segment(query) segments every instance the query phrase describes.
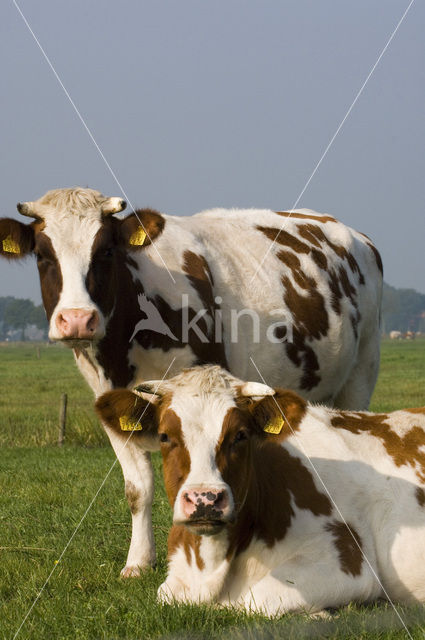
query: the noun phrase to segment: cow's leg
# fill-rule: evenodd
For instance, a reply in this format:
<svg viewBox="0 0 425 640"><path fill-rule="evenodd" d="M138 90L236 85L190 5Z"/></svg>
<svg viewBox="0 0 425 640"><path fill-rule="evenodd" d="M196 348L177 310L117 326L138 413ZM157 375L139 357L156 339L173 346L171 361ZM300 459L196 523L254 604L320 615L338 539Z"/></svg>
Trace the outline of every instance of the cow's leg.
<svg viewBox="0 0 425 640"><path fill-rule="evenodd" d="M336 396L333 403L336 408L348 410L364 410L368 409L370 401L376 382L379 370L380 352L380 340L379 331L372 332L372 338L368 337L360 343L356 362L347 380Z"/></svg>
<svg viewBox="0 0 425 640"><path fill-rule="evenodd" d="M156 557L152 523L152 506L154 487L152 466L149 452L143 449L143 440L138 436L137 443L131 438L129 431L120 434L103 424L104 428L121 465L125 482L125 490L132 517L132 536L126 564L121 573L122 577L140 576L140 570L154 565ZM78 367L97 398L103 393L111 390L112 385L105 377L101 369L97 364L94 354L88 350L73 350ZM157 448L150 438L148 449L152 451Z"/></svg>
<svg viewBox="0 0 425 640"><path fill-rule="evenodd" d="M105 427L107 433L122 468L125 484L125 492L132 516L132 529L131 542L125 567L120 571L123 578L140 576L140 570L154 566L156 557L155 552L155 546L152 523L152 506L154 487L153 469L149 452L142 449L139 443L134 442L127 432L124 436L119 434L109 428Z"/></svg>

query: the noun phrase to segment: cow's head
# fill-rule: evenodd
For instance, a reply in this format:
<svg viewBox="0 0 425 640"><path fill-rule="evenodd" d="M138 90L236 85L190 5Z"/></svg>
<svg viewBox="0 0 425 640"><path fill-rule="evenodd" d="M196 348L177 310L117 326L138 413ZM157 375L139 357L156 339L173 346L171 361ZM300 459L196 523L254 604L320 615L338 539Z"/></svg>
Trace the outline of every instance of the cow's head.
<svg viewBox="0 0 425 640"><path fill-rule="evenodd" d="M87 341L99 340L104 336L106 325L114 306L115 296L120 279L120 270L128 250L136 251L149 244L152 237L160 232L163 218L155 212L140 212L143 219L135 212L123 219L118 219L113 216L125 208L126 202L118 197L107 197L92 189L73 188L49 191L37 201L17 204L18 211L23 215L34 219L29 225L9 218L0 219L0 253L3 257L15 260L35 253L40 277L41 289L45 310L50 324L49 339L65 341L73 347Z"/></svg>
<svg viewBox="0 0 425 640"><path fill-rule="evenodd" d="M270 441L277 443L299 425L305 410L306 402L291 391L277 390L256 382L242 382L217 366L192 368L167 381L143 383L136 394L128 390L117 390L104 394L96 403L98 414L110 427L118 431L135 429L132 438L158 433L163 460L165 485L170 503L174 510L174 523L184 525L198 535L209 535L217 533L236 519L238 513L243 507L252 488L253 456L257 447L272 446Z"/></svg>

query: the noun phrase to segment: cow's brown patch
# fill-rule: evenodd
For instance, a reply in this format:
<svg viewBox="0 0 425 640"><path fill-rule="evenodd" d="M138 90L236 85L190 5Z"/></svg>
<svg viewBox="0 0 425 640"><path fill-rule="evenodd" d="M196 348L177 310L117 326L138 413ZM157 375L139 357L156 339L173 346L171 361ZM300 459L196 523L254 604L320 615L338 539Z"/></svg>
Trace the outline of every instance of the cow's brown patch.
<svg viewBox="0 0 425 640"><path fill-rule="evenodd" d="M308 294L299 294L288 277L282 277L282 282L284 289L284 299L287 306L293 316L298 331L308 338L313 339L319 339L327 334L329 326L329 320L323 295L317 290L315 280L304 275L300 275L300 280L302 288L308 290Z"/></svg>
<svg viewBox="0 0 425 640"><path fill-rule="evenodd" d="M134 514L138 512L140 508L140 493L132 482L126 479L125 484L125 494L131 513Z"/></svg>
<svg viewBox="0 0 425 640"><path fill-rule="evenodd" d="M50 239L43 231L36 233L34 250L37 260L37 265L39 273L42 298L47 318L49 321L59 300L63 285L61 269L59 261Z"/></svg>
<svg viewBox="0 0 425 640"><path fill-rule="evenodd" d="M301 269L301 265L300 261L297 256L293 253L289 251L284 250L280 250L276 254L279 260L281 260L284 264L290 268L292 272L295 280L298 276ZM310 255L313 260L318 267L323 270L327 270L327 259L323 252L322 252L317 249L312 249Z"/></svg>
<svg viewBox="0 0 425 640"><path fill-rule="evenodd" d="M341 300L343 297L340 281L337 273L335 269L328 269L328 283L331 293L331 304L332 308L336 314L340 315L341 311Z"/></svg>
<svg viewBox="0 0 425 640"><path fill-rule="evenodd" d="M170 560L177 550L178 548L182 547L185 553L187 564L192 565L192 552L194 553L196 564L199 570L204 570L205 564L200 554L200 549L201 537L193 534L183 526L177 525L173 525L170 531L168 539L168 559Z"/></svg>
<svg viewBox="0 0 425 640"><path fill-rule="evenodd" d="M315 281L306 277L302 280L308 293L304 294L298 293L288 277L284 276L282 282L284 289L284 300L294 319L292 342L286 342L287 355L297 367L302 367L303 373L300 383L301 389L310 390L320 382L318 359L311 345L307 344L308 339L319 339L327 334L329 326L329 320L323 296L313 285Z"/></svg>
<svg viewBox="0 0 425 640"><path fill-rule="evenodd" d="M196 354L195 347L199 354L197 364L208 363L215 363L219 364L224 368L228 369L228 365L222 340L223 328L220 314L218 312L220 307L215 301L213 288L214 282L210 268L205 258L190 251L186 250L183 255L184 260L183 265L183 270L187 275L188 279L200 298L211 319L211 328L207 329L206 323L204 323L205 334L208 339L208 346L200 349L201 346L193 333L188 336L192 338L189 343ZM221 323L219 327L215 326L217 322Z"/></svg>
<svg viewBox="0 0 425 640"><path fill-rule="evenodd" d="M341 314L341 301L345 296L349 299L353 309L350 315L350 320L352 324L354 334L357 339L358 335L358 325L361 319L361 315L358 308L357 297L357 291L350 281L345 268L341 265L336 269L328 269L328 282L331 293L331 305L333 310L339 315Z"/></svg>
<svg viewBox="0 0 425 640"><path fill-rule="evenodd" d="M180 488L190 472L190 456L183 439L182 432L182 427L180 418L173 410L169 408L169 398L165 397L161 402L160 412L159 435L161 441L161 434L166 434L169 441L161 443L161 451L163 462L164 482L168 499L171 506L173 506L178 492Z"/></svg>
<svg viewBox="0 0 425 640"><path fill-rule="evenodd" d="M327 246L339 257L346 260L348 263L352 272L358 274L359 284L365 284L364 276L355 258L350 251L343 246L332 242L318 225L309 224L297 225L300 235L311 242L313 237L316 242L312 243L320 247Z"/></svg>
<svg viewBox="0 0 425 640"><path fill-rule="evenodd" d="M136 266L131 257L124 255L118 250L111 280L105 287L110 287L115 296L113 313L109 319L105 337L98 343L96 353L97 360L104 371L106 377L111 380L114 387L127 387L132 381L135 374L135 366L129 363L128 354L130 346L130 339L137 323L142 318L142 314L137 297L144 292L142 284L138 280L134 280L128 267L132 264ZM101 310L103 305L102 296L102 278L96 287L99 294L99 303ZM135 339L139 342L139 333Z"/></svg>
<svg viewBox="0 0 425 640"><path fill-rule="evenodd" d="M330 532L333 537L335 546L338 552L341 570L345 573L354 577L361 574L363 558L362 551L362 543L359 535L351 525L347 525L342 522L333 521L325 526L326 531Z"/></svg>
<svg viewBox="0 0 425 640"><path fill-rule="evenodd" d="M213 291L213 287L214 283L210 268L204 256L198 255L189 250L186 250L183 255L183 270L187 275L187 277L193 287L197 292L205 307L212 316L214 314L215 306Z"/></svg>
<svg viewBox="0 0 425 640"><path fill-rule="evenodd" d="M323 270L327 270L328 266L328 262L326 257L324 253L318 249L314 248L313 248L311 252L311 256L313 260L319 268Z"/></svg>
<svg viewBox="0 0 425 640"><path fill-rule="evenodd" d="M389 419L387 414L372 414L357 412L340 412L331 418L331 424L336 427L342 428L350 431L356 434L367 432L372 436L380 439L388 454L393 460L397 467L406 465L412 467L419 479L425 483L425 452L423 449L425 446L425 434L424 429L418 426L414 426L406 433L402 436L398 435L385 420Z"/></svg>
<svg viewBox="0 0 425 640"><path fill-rule="evenodd" d="M419 487L417 487L415 492L415 496L418 503L421 507L425 506L425 491L423 488Z"/></svg>
<svg viewBox="0 0 425 640"><path fill-rule="evenodd" d="M279 251L276 256L287 266L291 269L293 278L298 285L300 287L306 290L310 290L316 288L316 281L311 277L306 275L304 271L302 271L300 262L296 255L291 253L287 251Z"/></svg>
<svg viewBox="0 0 425 640"><path fill-rule="evenodd" d="M338 268L339 280L342 290L345 296L349 298L354 306L357 306L356 299L355 301L356 290L350 281L346 270L341 264Z"/></svg>
<svg viewBox="0 0 425 640"><path fill-rule="evenodd" d="M297 225L299 234L306 240L317 248L323 247L324 245L323 241L319 240L318 236L321 237L321 236L326 237L322 231L319 235L316 231L315 225Z"/></svg>
<svg viewBox="0 0 425 640"><path fill-rule="evenodd" d="M257 229L263 233L269 239L281 245L289 247L291 249L296 253L302 253L309 254L311 249L309 245L303 242L291 233L277 228L270 227L266 227L258 225Z"/></svg>
<svg viewBox="0 0 425 640"><path fill-rule="evenodd" d="M419 407L415 408L411 408L405 409L403 410L413 414L425 415L425 407Z"/></svg>
<svg viewBox="0 0 425 640"><path fill-rule="evenodd" d="M297 272L301 269L301 264L299 258L293 253L289 251L285 250L281 250L276 254L278 259L282 261L285 265L289 267L293 273L293 274Z"/></svg>
<svg viewBox="0 0 425 640"><path fill-rule="evenodd" d="M283 447L268 440L261 442L253 441L252 461L247 496L234 525L229 525L229 541L228 558L245 550L254 538L262 540L271 548L276 542L283 539L290 526L294 513L291 503L292 499L298 508L308 510L314 515L332 515L332 506L328 497L316 488L312 475L300 459L292 455ZM243 476L245 482L249 479Z"/></svg>
<svg viewBox="0 0 425 640"><path fill-rule="evenodd" d="M375 246L371 243L368 243L369 248L371 249L374 255L377 265L378 268L382 275L383 275L383 265L381 256L379 252Z"/></svg>
<svg viewBox="0 0 425 640"><path fill-rule="evenodd" d="M125 253L119 245L119 222L114 218L106 218L95 236L91 250L91 259L85 282L90 297L99 307L105 316L109 316L119 295L117 289L121 284L117 277L118 273L124 280L121 286L128 287L128 275L124 273L126 257Z"/></svg>
<svg viewBox="0 0 425 640"><path fill-rule="evenodd" d="M304 214L295 212L281 211L283 212L278 211L277 214L284 217L289 218L311 220L316 221L320 223L333 222L337 222L336 218L326 215L322 215Z"/></svg>
<svg viewBox="0 0 425 640"><path fill-rule="evenodd" d="M294 326L292 334L292 341L285 342L286 351L289 358L296 366L302 368L302 374L300 382L300 388L308 391L312 389L320 383L321 379L318 373L320 368L317 356L313 348L306 341L306 337ZM276 330L276 337L280 337L279 336Z"/></svg>

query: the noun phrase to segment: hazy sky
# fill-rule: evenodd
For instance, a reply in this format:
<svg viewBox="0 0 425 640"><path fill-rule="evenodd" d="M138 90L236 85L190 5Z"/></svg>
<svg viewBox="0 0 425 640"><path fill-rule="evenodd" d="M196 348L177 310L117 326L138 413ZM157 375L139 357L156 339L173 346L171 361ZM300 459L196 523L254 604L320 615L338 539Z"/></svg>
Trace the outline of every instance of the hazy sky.
<svg viewBox="0 0 425 640"><path fill-rule="evenodd" d="M408 0L179 0L39 0L16 0L133 205L154 207L166 213L188 215L212 206L268 207L280 210L294 205L315 167L409 3ZM415 1L298 205L330 213L372 237L383 255L386 281L397 287L413 287L425 293L425 160L425 5ZM111 196L123 194L103 161L11 0L3 0L0 7L2 100L1 105L1 214L27 221L16 212L16 201L36 199L48 189L76 185L89 186ZM32 258L23 266L0 261L0 296L12 295L40 300L38 278Z"/></svg>

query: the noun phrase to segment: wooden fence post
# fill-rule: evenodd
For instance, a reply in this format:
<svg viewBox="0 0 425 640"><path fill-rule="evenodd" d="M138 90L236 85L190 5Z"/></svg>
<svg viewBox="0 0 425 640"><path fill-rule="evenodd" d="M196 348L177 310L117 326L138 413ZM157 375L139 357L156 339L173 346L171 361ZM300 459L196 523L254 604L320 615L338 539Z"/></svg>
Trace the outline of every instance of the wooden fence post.
<svg viewBox="0 0 425 640"><path fill-rule="evenodd" d="M67 394L63 393L61 396L60 414L59 419L59 429L58 446L62 446L64 444L66 428L66 424L67 402Z"/></svg>

